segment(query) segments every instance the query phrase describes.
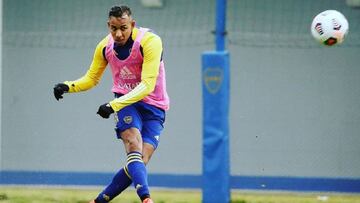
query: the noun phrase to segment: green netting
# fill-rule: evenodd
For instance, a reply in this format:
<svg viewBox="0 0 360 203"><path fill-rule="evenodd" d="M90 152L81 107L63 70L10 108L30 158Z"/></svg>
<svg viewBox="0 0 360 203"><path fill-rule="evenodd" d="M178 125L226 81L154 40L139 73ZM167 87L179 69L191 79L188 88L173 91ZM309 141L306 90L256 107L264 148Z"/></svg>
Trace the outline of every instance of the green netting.
<svg viewBox="0 0 360 203"><path fill-rule="evenodd" d="M166 46L188 46L213 45L214 41L213 31L215 23L215 0L163 0L164 4L163 8L144 8L139 0L116 1L112 0L103 1L95 0L3 0L3 41L5 45L16 46L44 47L93 47L107 32L106 22L108 9L113 5L124 3L131 7L138 25L152 28L162 37ZM344 0L228 0L227 12L227 41L230 46L279 47L297 47L301 48L318 47L319 45L312 39L309 28L313 16L324 10L331 9L339 10L348 18L350 26L350 32L343 46L360 46L360 9L349 8Z"/></svg>

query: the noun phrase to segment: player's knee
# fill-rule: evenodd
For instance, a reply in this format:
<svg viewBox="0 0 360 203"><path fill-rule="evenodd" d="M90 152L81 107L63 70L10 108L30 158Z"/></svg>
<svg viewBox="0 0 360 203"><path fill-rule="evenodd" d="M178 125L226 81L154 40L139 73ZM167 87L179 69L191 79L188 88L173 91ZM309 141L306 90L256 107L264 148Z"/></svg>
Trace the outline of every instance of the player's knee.
<svg viewBox="0 0 360 203"><path fill-rule="evenodd" d="M122 139L125 144L125 145L129 152L130 151L141 151L142 147L142 142L140 132L135 128L131 128L122 132L121 135Z"/></svg>

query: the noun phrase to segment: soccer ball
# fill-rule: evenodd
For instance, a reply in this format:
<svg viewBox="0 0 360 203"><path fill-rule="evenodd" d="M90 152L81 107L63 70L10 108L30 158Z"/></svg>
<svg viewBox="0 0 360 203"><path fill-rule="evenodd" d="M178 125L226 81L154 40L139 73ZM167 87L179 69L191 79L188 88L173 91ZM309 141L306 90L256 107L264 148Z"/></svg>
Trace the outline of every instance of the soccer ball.
<svg viewBox="0 0 360 203"><path fill-rule="evenodd" d="M330 46L341 43L345 40L344 39L348 32L349 26L348 22L344 15L338 11L334 10L327 10L322 12L315 16L312 22L311 27L311 31L312 35L316 40L325 45Z"/></svg>

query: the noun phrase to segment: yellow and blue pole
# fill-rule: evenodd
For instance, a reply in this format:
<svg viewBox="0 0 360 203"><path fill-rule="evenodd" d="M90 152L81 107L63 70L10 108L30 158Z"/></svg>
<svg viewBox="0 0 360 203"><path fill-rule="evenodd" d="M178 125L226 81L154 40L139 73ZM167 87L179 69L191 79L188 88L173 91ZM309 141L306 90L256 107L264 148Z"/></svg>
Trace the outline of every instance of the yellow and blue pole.
<svg viewBox="0 0 360 203"><path fill-rule="evenodd" d="M229 109L230 87L229 54L225 47L226 27L226 0L216 0L216 27L215 31L216 51L207 51L202 54L202 82L203 104L203 161L202 166L203 172L202 203L230 203L230 179L229 134Z"/></svg>

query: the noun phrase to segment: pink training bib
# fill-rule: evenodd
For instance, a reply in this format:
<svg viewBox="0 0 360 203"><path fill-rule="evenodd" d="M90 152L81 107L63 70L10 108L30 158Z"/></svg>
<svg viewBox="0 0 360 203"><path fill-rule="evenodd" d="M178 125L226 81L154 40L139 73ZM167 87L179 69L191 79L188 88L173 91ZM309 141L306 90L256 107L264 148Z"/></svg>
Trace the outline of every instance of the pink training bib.
<svg viewBox="0 0 360 203"><path fill-rule="evenodd" d="M113 83L112 92L122 94L126 94L136 87L141 81L141 73L142 69L143 57L140 50L140 43L145 34L149 29L143 28L139 28L139 31L132 47L130 55L125 59L121 60L117 57L115 52L113 48L114 46L114 41L111 35L109 33L109 41L106 47L105 52L105 56L111 68L112 75L113 79ZM157 78L156 85L154 91L147 96L141 101L155 106L164 110L169 110L169 98L166 89L166 82L164 65L163 61L160 62L159 73Z"/></svg>

